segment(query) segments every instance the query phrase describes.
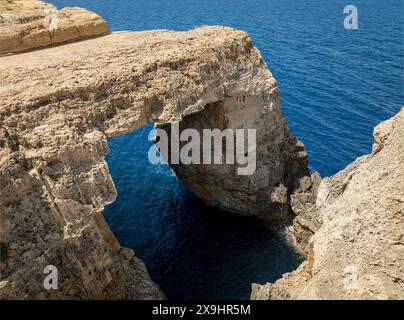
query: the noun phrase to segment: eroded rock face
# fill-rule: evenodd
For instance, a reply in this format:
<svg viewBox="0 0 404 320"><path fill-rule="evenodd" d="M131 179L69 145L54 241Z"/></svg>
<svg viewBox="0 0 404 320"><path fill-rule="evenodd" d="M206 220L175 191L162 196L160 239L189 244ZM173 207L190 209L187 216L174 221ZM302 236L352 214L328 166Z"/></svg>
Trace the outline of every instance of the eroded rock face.
<svg viewBox="0 0 404 320"><path fill-rule="evenodd" d="M240 94L236 96L225 96L222 100L206 105L203 111L185 116L179 124L180 132L188 128L196 129L199 133L201 144L200 155L203 154L202 144L207 140L212 141L212 155L214 143L213 139L204 139L203 134L203 129L218 129L222 131L229 129L244 129L246 133L248 129L256 129L256 167L252 175L239 175L239 169L246 166L237 163L233 164L226 164L223 158L223 164L185 164L172 165L175 172L205 204L238 214L259 216L272 222L285 222L290 216L290 195L300 187L302 177L308 178L310 188L311 182L307 167L306 153L302 144L291 133L283 116L278 98L279 92L274 79L263 65L259 70L256 79L262 82L259 92L242 90L250 85L241 77L237 84L240 88ZM223 138L222 151L224 158L226 157L227 140ZM248 149L246 140L243 148ZM235 137L231 137L235 146ZM182 147L188 142L181 142ZM170 125L166 130L170 133ZM245 141L248 135L244 134Z"/></svg>
<svg viewBox="0 0 404 320"><path fill-rule="evenodd" d="M304 239L310 238L304 249L308 251L308 259L296 271L287 274L273 284L253 285L252 299L404 299L404 293L404 160L404 108L392 118L378 125L373 132L375 140L371 154L361 157L334 176L324 179L318 188L316 204L295 219L294 231L300 239L300 243L305 243ZM312 238L306 236L311 233L315 233Z"/></svg>
<svg viewBox="0 0 404 320"><path fill-rule="evenodd" d="M163 298L162 293L150 279L141 261L134 257L133 252L120 246L106 225L102 213L104 206L115 200L116 192L103 156L108 152L106 138L129 132L147 123L167 123L184 120L184 124L195 115L216 106L213 111L219 117L223 112L229 119L230 126L245 125L249 116L262 133L259 148L260 165L267 165L272 171L278 161L281 169L275 169L270 177L273 189L269 188L266 194L271 194L271 203L287 204L287 194L298 181L293 179L293 174L305 168L305 153L303 147L289 132L279 106L276 83L249 37L243 32L223 27L204 27L185 32L161 31L133 32L117 32L103 37L22 54L0 58L0 120L1 242L7 253L1 265L0 296L9 298ZM43 288L43 268L51 263L59 269L59 291L48 291ZM213 181L225 181L218 174ZM246 204L240 195L238 204ZM264 203L262 198L252 204ZM227 197L229 189L222 187Z"/></svg>
<svg viewBox="0 0 404 320"><path fill-rule="evenodd" d="M107 23L98 15L83 8L73 7L67 7L55 12L52 11L52 5L41 1L33 0L11 0L0 2L0 54L15 53L32 49L84 39L90 37L104 35L110 32Z"/></svg>
<svg viewBox="0 0 404 320"><path fill-rule="evenodd" d="M105 136L99 132L86 133L80 142L70 144L67 138L59 149L57 155L48 158L46 163L38 158L28 159L24 151L20 150L18 138L2 128L0 140L1 150L0 171L1 205L1 235L2 249L8 253L2 257L1 269L0 296L4 299L61 299L65 298L76 299L83 298L158 299L164 297L160 290L151 280L142 261L135 257L132 250L121 247L105 222L103 215L103 207L115 199L116 193L103 156L108 151ZM58 271L58 290L45 290L43 286L44 277L43 268L48 265L56 266Z"/></svg>

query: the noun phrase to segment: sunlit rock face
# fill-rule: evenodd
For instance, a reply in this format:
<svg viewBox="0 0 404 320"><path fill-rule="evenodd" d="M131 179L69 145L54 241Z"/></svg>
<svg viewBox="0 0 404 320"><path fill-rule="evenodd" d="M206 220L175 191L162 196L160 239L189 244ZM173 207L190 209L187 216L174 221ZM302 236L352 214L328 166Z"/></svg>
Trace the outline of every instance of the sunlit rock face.
<svg viewBox="0 0 404 320"><path fill-rule="evenodd" d="M118 32L98 38L20 54L0 57L0 179L1 245L2 251L0 295L5 298L110 298L157 299L165 297L150 278L143 264L131 250L121 247L104 221L103 208L116 199L116 191L104 158L108 151L107 138L130 132L148 123L168 124L177 121L184 127L257 128L257 173L265 167L269 174L253 188L251 177L234 175L232 166L178 168L177 172L206 203L239 213L277 216L276 209L288 207L288 195L306 169L304 148L289 133L277 99L278 91L275 81L246 33L227 27L204 27L184 32L166 31ZM52 264L59 269L59 290L43 290L44 268ZM286 217L285 209L278 219Z"/></svg>
<svg viewBox="0 0 404 320"><path fill-rule="evenodd" d="M316 202L305 210L301 208L299 214L294 220L292 230L299 244L308 255L307 261L303 262L295 271L285 274L273 284L253 284L251 299L404 299L404 293L402 282L404 278L403 266L404 202L404 147L403 143L404 129L404 107L400 112L390 119L379 124L374 130L374 142L371 154L360 157L335 175L322 180L318 188Z"/></svg>
<svg viewBox="0 0 404 320"><path fill-rule="evenodd" d="M51 4L36 0L8 0L0 2L0 54L16 53L38 48L50 46L73 41L82 40L86 38L104 35L110 33L109 27L105 20L96 14L83 8L75 7L66 7L58 10Z"/></svg>

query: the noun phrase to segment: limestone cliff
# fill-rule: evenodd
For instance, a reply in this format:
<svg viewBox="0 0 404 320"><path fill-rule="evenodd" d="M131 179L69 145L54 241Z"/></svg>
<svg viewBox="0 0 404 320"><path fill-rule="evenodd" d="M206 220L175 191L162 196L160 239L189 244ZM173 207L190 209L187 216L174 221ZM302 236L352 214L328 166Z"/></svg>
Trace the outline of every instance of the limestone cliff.
<svg viewBox="0 0 404 320"><path fill-rule="evenodd" d="M159 31L135 32L116 32L103 37L11 56L0 57L0 183L1 239L2 251L0 296L8 298L163 298L162 293L150 279L143 265L130 250L121 247L105 223L103 216L103 207L115 200L116 192L104 158L108 151L107 138L129 132L147 123L163 124L183 120L188 117L200 117L201 125L206 117L205 112L213 112L220 115L224 107L231 126L257 126L261 146L258 152L259 166L268 168L263 192L269 198L254 196L255 189L247 186L248 181L240 181L240 187L235 185L233 209L252 201L251 206L242 211L252 210L260 205L284 209L279 216L277 211L266 211L267 216L279 221L288 217L289 194L300 187L300 177L306 173L306 154L303 147L289 131L279 106L277 84L247 34L230 28L220 27L202 27L187 32ZM43 268L51 263L59 269L60 283L58 291L48 291L43 288ZM215 187L220 188L230 197L231 186L224 187L225 180L221 173L213 178L208 193L216 202L221 198L214 195ZM189 182L190 186L203 198L196 185ZM229 183L239 183L232 178Z"/></svg>
<svg viewBox="0 0 404 320"><path fill-rule="evenodd" d="M15 53L37 48L44 47L106 34L110 32L107 23L100 17L94 13L82 8L72 7L68 7L55 11L51 4L35 0L8 0L6 1L0 1L0 54Z"/></svg>
<svg viewBox="0 0 404 320"><path fill-rule="evenodd" d="M318 190L316 204L301 212L294 222L293 231L308 254L308 259L296 271L287 274L273 284L253 285L252 299L404 299L404 143L404 108L392 118L378 125L373 132L375 140L371 154L361 157L334 176L322 180Z"/></svg>
<svg viewBox="0 0 404 320"><path fill-rule="evenodd" d="M274 222L284 222L296 214L290 229L295 243L309 257L298 269L272 284L253 285L252 299L404 298L403 251L403 161L404 111L375 128L375 142L372 154L362 157L336 175L323 180L316 174L308 175L305 147L291 134L281 110L277 84L258 51L244 32L224 27L202 27L185 33L164 30L141 32L116 32L102 37L0 58L0 243L1 247L0 298L49 299L161 299L165 296L151 279L144 265L131 250L121 247L103 219L103 208L116 199L116 191L104 157L108 151L107 138L127 133L148 123L154 123L170 132L170 124L178 121L181 128L257 129L257 168L253 176L238 176L233 165L173 165L175 172L206 204L244 215L256 215ZM44 23L49 5L38 1L12 1L0 2L0 53L12 53L109 33L108 25L101 18L80 8L66 8L59 11L57 29L46 29ZM49 290L43 288L44 268L47 264L57 266L59 276L59 290Z"/></svg>
<svg viewBox="0 0 404 320"><path fill-rule="evenodd" d="M227 92L216 101L208 103L202 111L184 116L179 126L181 132L188 128L197 129L201 138L204 129L219 129L223 131L227 129L256 129L256 151L257 155L255 172L251 175L238 175L239 164L233 164L200 164L172 165L175 172L205 204L238 214L258 216L272 222L286 222L292 213L290 209L290 198L292 194L297 194L297 190L311 192L311 180L307 167L306 153L303 144L296 139L290 131L282 113L278 97L279 91L273 78L259 56L255 60L261 62L257 69L257 74L252 78L240 77L235 85L239 87L237 95ZM259 81L259 87L254 89L255 81ZM254 56L258 53L253 51L250 55ZM227 148L223 142L222 150ZM201 146L200 154L204 153Z"/></svg>

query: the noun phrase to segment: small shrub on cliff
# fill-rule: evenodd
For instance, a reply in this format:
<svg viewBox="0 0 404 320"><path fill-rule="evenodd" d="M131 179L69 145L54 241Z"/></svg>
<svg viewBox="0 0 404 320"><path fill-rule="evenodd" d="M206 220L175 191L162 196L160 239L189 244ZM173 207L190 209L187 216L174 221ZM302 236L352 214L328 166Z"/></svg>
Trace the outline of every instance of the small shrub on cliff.
<svg viewBox="0 0 404 320"><path fill-rule="evenodd" d="M36 159L31 159L31 168L35 168L38 164L38 160Z"/></svg>

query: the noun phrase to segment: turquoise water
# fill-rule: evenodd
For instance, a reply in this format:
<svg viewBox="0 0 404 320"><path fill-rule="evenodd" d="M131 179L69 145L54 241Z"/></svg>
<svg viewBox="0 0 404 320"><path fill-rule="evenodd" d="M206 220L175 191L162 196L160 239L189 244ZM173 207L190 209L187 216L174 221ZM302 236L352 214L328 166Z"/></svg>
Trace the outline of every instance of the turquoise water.
<svg viewBox="0 0 404 320"><path fill-rule="evenodd" d="M282 106L292 130L305 145L309 155L310 168L325 176L334 174L358 157L371 151L373 127L397 112L404 103L404 5L402 0L379 1L373 0L361 0L352 2L359 10L359 29L346 31L343 26L343 7L351 2L310 0L303 1L281 0L149 0L137 1L121 0L75 1L55 0L57 8L75 5L85 7L98 13L106 19L113 30L177 29L184 30L200 25L225 25L248 31L280 85ZM258 221L214 212L204 207L175 177L167 167L153 167L147 161L147 127L132 134L110 140L111 153L106 157L119 194L117 201L105 209L106 218L121 243L134 249L145 262L153 278L162 288L169 298L248 298L251 282L273 281L284 272L291 270L298 264L297 257L286 245L278 231L269 229Z"/></svg>

